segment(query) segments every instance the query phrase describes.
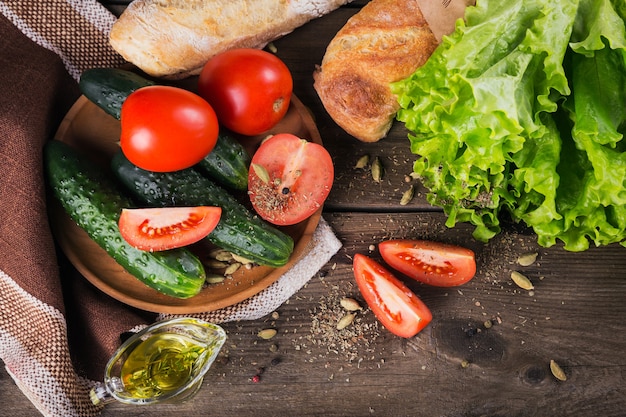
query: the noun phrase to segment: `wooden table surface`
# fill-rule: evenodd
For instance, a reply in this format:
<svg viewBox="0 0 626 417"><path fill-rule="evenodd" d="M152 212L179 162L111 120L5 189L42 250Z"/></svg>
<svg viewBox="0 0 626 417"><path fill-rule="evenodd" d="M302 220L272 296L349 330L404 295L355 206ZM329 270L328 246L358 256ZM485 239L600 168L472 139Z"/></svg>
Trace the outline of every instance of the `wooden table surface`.
<svg viewBox="0 0 626 417"><path fill-rule="evenodd" d="M271 316L258 320L224 324L229 338L217 363L211 368L198 395L190 403L139 408L115 404L107 405L102 416L438 416L625 416L626 410L626 248L614 245L571 254L560 247L538 248L535 235L524 229L508 227L487 245L473 240L468 224L446 229L444 213L426 203L424 187L407 179L414 161L404 127L396 122L388 137L375 144L364 144L348 136L327 116L313 88L312 71L321 61L328 42L362 3L358 2L311 22L276 42L277 54L289 65L295 80L295 93L314 113L323 141L333 157L336 169L335 183L323 214L344 246L306 285ZM343 313L338 301L345 296L363 301L352 277L351 260L356 252L380 258L372 246L386 238L421 238L467 246L476 252L478 267L476 278L458 289L427 288L416 283L407 283L427 304L434 314L431 324L413 339L397 338L385 330L367 308L359 313L354 324L339 332L334 325ZM30 416L39 415L2 367L0 371L1 415ZM364 154L380 158L385 169L382 183L373 182L369 171L353 168L358 158ZM512 270L520 270L535 283L531 292L516 287L509 278ZM538 252L537 262L525 269L516 264L517 256L529 252ZM553 359L563 368L568 380L559 382L551 373L549 363ZM412 183L417 194L411 203L401 207L399 198ZM257 338L259 329L274 328L279 333L269 341ZM111 6L116 13L124 7Z"/></svg>

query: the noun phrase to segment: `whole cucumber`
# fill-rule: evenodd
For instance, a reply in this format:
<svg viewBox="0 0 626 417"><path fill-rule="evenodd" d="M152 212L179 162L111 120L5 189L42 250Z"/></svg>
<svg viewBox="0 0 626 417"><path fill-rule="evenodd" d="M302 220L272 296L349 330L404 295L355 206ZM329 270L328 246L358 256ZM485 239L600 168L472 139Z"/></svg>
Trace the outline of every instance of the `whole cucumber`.
<svg viewBox="0 0 626 417"><path fill-rule="evenodd" d="M193 168L165 173L146 171L135 166L119 151L114 156L111 163L112 170L120 182L124 184L135 199L147 205L160 207L208 205L222 207L222 215L216 228L207 236L208 240L217 246L262 265L277 267L287 264L294 247L293 238L270 225L257 216L253 214L229 193Z"/></svg>
<svg viewBox="0 0 626 417"><path fill-rule="evenodd" d="M122 105L128 96L133 92L139 88L155 84L155 83L133 72L117 68L93 68L84 71L81 75L79 82L79 88L83 95L107 113L119 120Z"/></svg>
<svg viewBox="0 0 626 417"><path fill-rule="evenodd" d="M186 249L177 249L159 252L148 252L134 248L124 240L119 231L118 222L122 208L133 207L132 202L117 190L115 182L100 171L87 159L71 147L63 142L52 140L44 146L44 159L46 178L54 194L71 218L100 246L117 262L142 282L162 293L176 298L188 298L197 294L205 284L206 274L203 266L198 258Z"/></svg>

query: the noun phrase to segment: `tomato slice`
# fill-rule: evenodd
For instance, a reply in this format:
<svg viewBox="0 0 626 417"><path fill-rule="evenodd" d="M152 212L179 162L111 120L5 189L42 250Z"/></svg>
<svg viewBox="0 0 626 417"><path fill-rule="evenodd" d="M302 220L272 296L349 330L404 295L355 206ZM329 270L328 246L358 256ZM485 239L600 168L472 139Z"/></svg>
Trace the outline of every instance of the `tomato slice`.
<svg viewBox="0 0 626 417"><path fill-rule="evenodd" d="M134 209L123 209L118 222L121 235L129 244L141 250L152 251L161 251L186 246L197 242L207 236L217 225L220 219L222 211L220 207L202 206L192 207L148 208Z"/></svg>
<svg viewBox="0 0 626 417"><path fill-rule="evenodd" d="M453 245L429 241L400 239L381 242L378 246L381 255L389 266L411 278L426 284L442 287L449 287L461 285L472 279L476 272L476 265L474 252L468 249Z"/></svg>
<svg viewBox="0 0 626 417"><path fill-rule="evenodd" d="M276 225L291 225L299 222L309 217L322 206L331 189L334 178L334 169L331 157L324 147L318 144L310 142L288 133L283 133L272 136L262 143L252 158L249 174L248 192L252 204L256 212L264 219Z"/></svg>
<svg viewBox="0 0 626 417"><path fill-rule="evenodd" d="M428 307L407 287L388 270L372 259L362 254L355 254L353 261L354 275L361 293L373 312L379 320L389 331L398 336L406 338L413 337L429 324L432 319L432 315Z"/></svg>

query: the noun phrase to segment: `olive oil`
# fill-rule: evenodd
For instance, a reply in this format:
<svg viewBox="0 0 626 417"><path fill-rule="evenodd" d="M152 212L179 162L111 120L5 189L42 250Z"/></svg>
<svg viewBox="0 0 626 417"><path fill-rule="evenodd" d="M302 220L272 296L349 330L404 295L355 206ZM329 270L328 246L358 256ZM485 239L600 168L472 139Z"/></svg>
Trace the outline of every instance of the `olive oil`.
<svg viewBox="0 0 626 417"><path fill-rule="evenodd" d="M177 389L187 383L193 374L194 366L206 351L206 347L201 346L194 340L181 334L169 333L159 333L151 336L137 345L122 364L121 377L125 390L134 398L154 398Z"/></svg>

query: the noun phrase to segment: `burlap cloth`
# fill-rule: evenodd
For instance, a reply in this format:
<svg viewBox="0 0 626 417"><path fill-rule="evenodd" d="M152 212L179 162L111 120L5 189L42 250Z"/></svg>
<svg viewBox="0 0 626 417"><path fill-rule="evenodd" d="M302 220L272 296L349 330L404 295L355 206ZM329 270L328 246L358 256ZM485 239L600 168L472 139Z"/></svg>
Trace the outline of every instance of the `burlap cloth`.
<svg viewBox="0 0 626 417"><path fill-rule="evenodd" d="M41 151L44 143L52 138L65 113L79 96L77 79L86 68L123 64L122 59L108 46L107 33L116 18L95 0L0 0L0 87L0 246L0 357L18 386L42 414L48 416L96 416L102 409L91 404L88 393L95 381L101 380L106 362L120 342L120 335L132 329L152 322L162 317L129 307L103 294L80 276L56 249L48 223ZM340 243L323 218L315 233L307 255L274 284L254 297L230 308L196 316L215 322L260 318L277 308L308 281L340 249Z"/></svg>

